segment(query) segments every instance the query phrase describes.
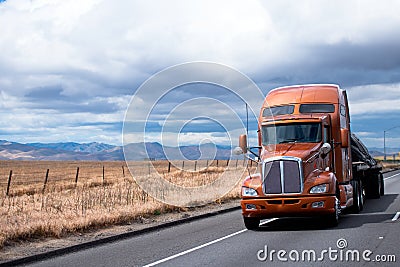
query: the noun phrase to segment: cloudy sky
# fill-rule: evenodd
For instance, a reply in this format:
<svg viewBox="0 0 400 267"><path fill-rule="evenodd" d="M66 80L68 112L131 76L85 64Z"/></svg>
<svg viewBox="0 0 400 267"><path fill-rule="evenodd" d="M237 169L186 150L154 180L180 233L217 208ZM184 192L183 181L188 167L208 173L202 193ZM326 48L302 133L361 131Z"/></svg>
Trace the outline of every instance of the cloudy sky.
<svg viewBox="0 0 400 267"><path fill-rule="evenodd" d="M90 142L94 141L120 145L122 128L125 113L132 96L140 85L157 72L177 64L194 61L207 61L221 63L236 69L255 81L264 94L278 86L308 83L335 83L348 91L352 120L352 128L369 147L383 147L383 130L400 125L400 1L315 1L179 1L83 0L79 1L59 0L8 0L0 2L0 139L21 142L56 142L63 141ZM185 118L196 118L182 127L181 144L189 144L201 138L212 138L223 144L226 137L218 123L204 119L199 111L208 105L204 104L185 112ZM161 100L153 115L168 115L181 101L190 101L191 97L200 97L201 101L214 90L210 86L187 88L179 88ZM387 132L387 145L400 147L400 127ZM159 128L149 127L146 141L157 141ZM237 103L236 107L244 107L235 96L221 101ZM214 101L209 107L222 104Z"/></svg>

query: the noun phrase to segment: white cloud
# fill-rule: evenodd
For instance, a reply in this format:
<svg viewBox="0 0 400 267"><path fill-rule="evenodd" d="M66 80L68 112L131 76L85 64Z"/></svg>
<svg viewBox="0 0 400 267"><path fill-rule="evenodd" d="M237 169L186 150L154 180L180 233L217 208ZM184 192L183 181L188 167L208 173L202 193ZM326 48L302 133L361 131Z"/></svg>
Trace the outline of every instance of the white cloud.
<svg viewBox="0 0 400 267"><path fill-rule="evenodd" d="M62 142L64 138L113 140L116 133L89 123L121 123L131 93L152 74L166 67L187 61L215 61L233 66L263 84L265 91L275 86L306 82L335 82L348 87L352 116L378 115L400 112L400 54L399 49L400 1L339 1L254 1L124 1L86 0L81 1L63 0L12 0L0 3L0 25L8 25L1 30L0 47L0 103L1 127L19 135L0 135L13 140L58 139ZM223 111L215 110L215 115L224 116ZM87 124L91 128L84 128L78 123ZM46 95L51 89L56 93ZM363 128L358 132L369 132ZM185 140L189 141L191 136L187 135Z"/></svg>
<svg viewBox="0 0 400 267"><path fill-rule="evenodd" d="M383 149L383 142L384 144L383 137L383 133L381 138L364 137L363 136L362 141L367 147L372 148L380 148L382 153ZM390 138L387 137L386 140L386 148L400 148L400 138L396 137L395 139L394 137Z"/></svg>
<svg viewBox="0 0 400 267"><path fill-rule="evenodd" d="M353 87L347 89L350 106L350 111L351 115L376 115L380 113L400 112L400 82L395 84L379 84L365 85Z"/></svg>
<svg viewBox="0 0 400 267"><path fill-rule="evenodd" d="M355 132L355 134L359 137L366 137L375 136L375 133L371 132Z"/></svg>

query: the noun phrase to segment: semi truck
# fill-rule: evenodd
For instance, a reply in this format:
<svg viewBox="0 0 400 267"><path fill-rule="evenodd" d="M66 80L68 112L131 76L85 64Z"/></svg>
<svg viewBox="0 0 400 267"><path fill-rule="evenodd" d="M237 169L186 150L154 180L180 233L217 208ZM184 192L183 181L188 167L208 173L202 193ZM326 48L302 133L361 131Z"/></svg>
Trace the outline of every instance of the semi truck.
<svg viewBox="0 0 400 267"><path fill-rule="evenodd" d="M350 130L350 117L347 93L337 85L325 84L313 84L282 87L271 90L266 97L260 111L258 122L258 146L249 147L246 135L240 135L239 140L239 146L236 150L236 154L245 154L248 159L257 162L257 171L244 179L241 190L241 205L244 224L248 230L257 230L261 220L270 218L283 217L312 217L316 216L322 218L330 225L338 225L340 214L344 211L359 213L362 209L366 198L378 198L384 194L384 184L382 173L382 166L371 157L367 149L362 143Z"/></svg>

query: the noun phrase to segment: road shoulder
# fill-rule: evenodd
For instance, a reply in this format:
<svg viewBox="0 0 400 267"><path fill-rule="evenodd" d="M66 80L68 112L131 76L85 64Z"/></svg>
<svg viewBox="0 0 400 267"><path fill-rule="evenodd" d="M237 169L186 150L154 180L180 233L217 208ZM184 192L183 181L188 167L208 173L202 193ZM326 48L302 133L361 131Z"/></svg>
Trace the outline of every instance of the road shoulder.
<svg viewBox="0 0 400 267"><path fill-rule="evenodd" d="M83 249L133 236L183 223L186 223L194 220L208 217L233 210L239 209L239 200L224 201L226 202L212 204L202 207L192 208L159 215L153 215L146 217L142 217L125 225L110 226L106 228L92 230L70 235L60 238L55 238L33 239L22 242L13 242L5 246L0 253L0 266L7 266L26 263Z"/></svg>

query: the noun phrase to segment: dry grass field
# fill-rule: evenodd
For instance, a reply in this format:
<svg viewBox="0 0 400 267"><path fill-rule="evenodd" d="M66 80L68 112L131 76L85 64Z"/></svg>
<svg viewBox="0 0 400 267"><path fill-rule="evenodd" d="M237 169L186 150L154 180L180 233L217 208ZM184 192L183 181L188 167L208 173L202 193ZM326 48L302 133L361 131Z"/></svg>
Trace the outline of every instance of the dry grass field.
<svg viewBox="0 0 400 267"><path fill-rule="evenodd" d="M390 162L381 162L382 166L383 166L384 170L391 169L396 169L400 168L400 163L396 162L392 162L388 161Z"/></svg>
<svg viewBox="0 0 400 267"><path fill-rule="evenodd" d="M139 220L143 217L183 209L179 207L168 205L154 199L141 189L130 174L125 162L82 162L0 161L0 248L10 241L50 236L59 237L69 233ZM237 180L243 173L243 162L239 161L227 168L227 161L211 162L174 162L169 166L168 161L157 161L155 162L138 162L133 165L137 173L150 178L153 174L150 168L152 164L165 180L177 185L187 187L195 187L209 184L213 182L224 173ZM239 197L240 189L240 182L230 192L217 201ZM11 170L12 172L10 186L6 195ZM184 170L179 169L184 165Z"/></svg>

